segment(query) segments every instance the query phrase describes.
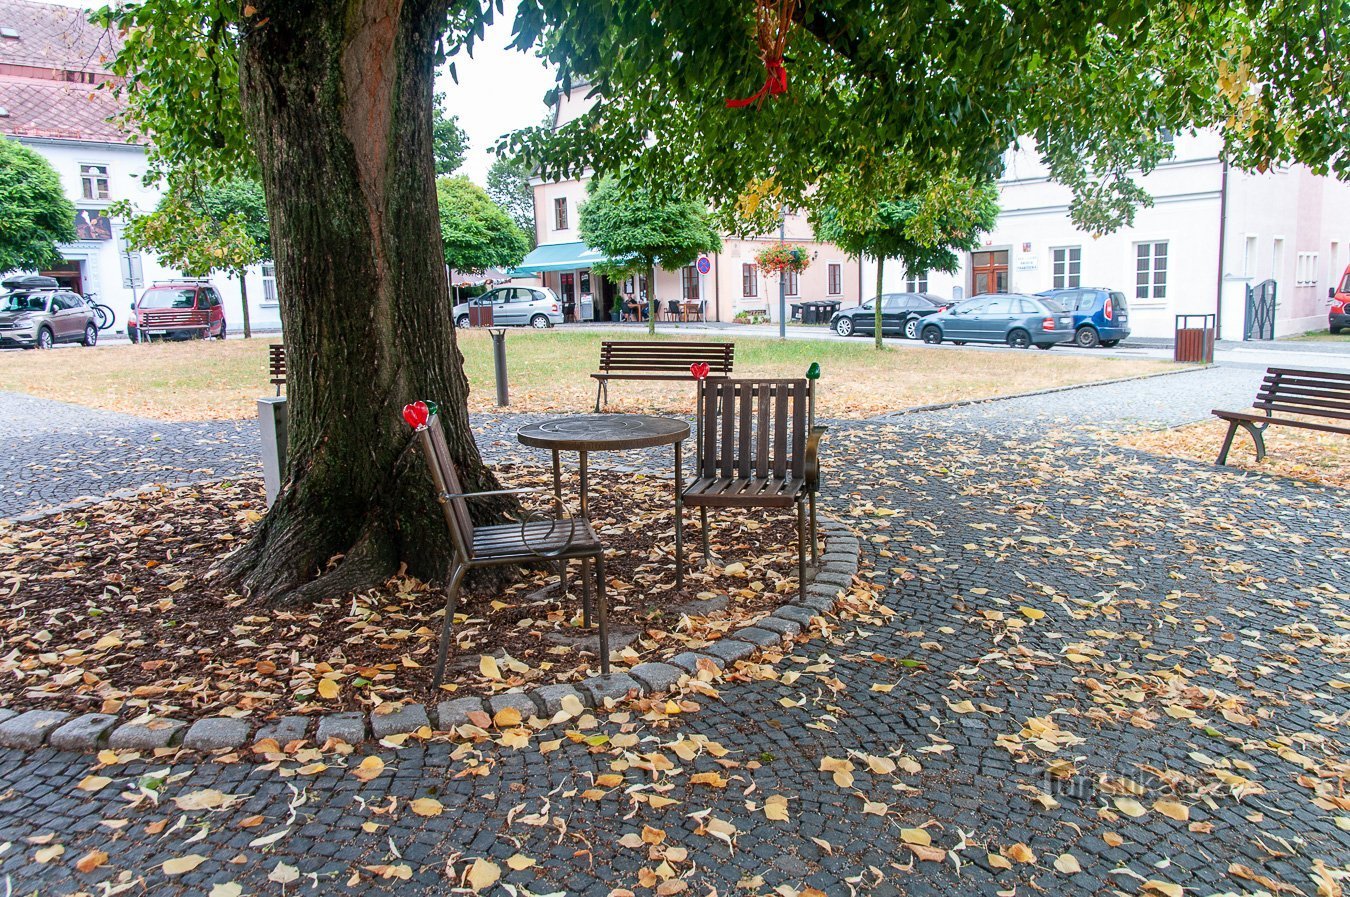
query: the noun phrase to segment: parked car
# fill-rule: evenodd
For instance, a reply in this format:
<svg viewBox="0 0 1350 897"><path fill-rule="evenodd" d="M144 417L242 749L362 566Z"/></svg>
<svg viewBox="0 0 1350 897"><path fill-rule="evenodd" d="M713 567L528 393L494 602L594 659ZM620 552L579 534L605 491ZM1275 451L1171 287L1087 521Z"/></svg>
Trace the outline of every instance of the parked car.
<svg viewBox="0 0 1350 897"><path fill-rule="evenodd" d="M227 324L219 291L208 281L192 279L156 283L145 290L133 306L127 329L128 337L134 342L153 339L182 340L214 336L219 339L226 338Z"/></svg>
<svg viewBox="0 0 1350 897"><path fill-rule="evenodd" d="M948 310L930 316L922 322L921 336L925 343L937 344L947 340L960 344L967 342L1003 342L1015 348L1026 348L1032 345L1047 350L1059 343L1071 340L1074 334L1071 314L1052 298L1010 293L978 295Z"/></svg>
<svg viewBox="0 0 1350 897"><path fill-rule="evenodd" d="M88 346L96 345L99 331L94 309L75 293L64 288L53 278L35 275L12 277L0 284L6 291L0 298L0 347L12 347L48 349L61 342L78 342Z"/></svg>
<svg viewBox="0 0 1350 897"><path fill-rule="evenodd" d="M1328 316L1328 326L1330 334L1338 334L1343 329L1350 329L1350 266L1347 267L1338 286L1329 289L1329 296L1331 304Z"/></svg>
<svg viewBox="0 0 1350 897"><path fill-rule="evenodd" d="M562 304L556 294L550 289L543 287L532 287L507 286L493 289L474 299L455 305L453 309L453 319L457 327L466 327L470 324L469 307L491 306L494 326L529 326L539 329L545 329L563 323Z"/></svg>
<svg viewBox="0 0 1350 897"><path fill-rule="evenodd" d="M1107 348L1115 346L1130 335L1128 305L1124 293L1103 288L1066 288L1039 292L1038 296L1051 298L1063 306L1073 315L1074 343L1082 348L1091 348L1100 345Z"/></svg>
<svg viewBox="0 0 1350 897"><path fill-rule="evenodd" d="M919 335L919 323L923 318L950 307L950 301L933 294L916 292L882 294L882 335L902 335L910 339L917 339ZM833 314L829 325L841 336L860 335L873 335L875 331L875 299L870 299L860 305L839 310Z"/></svg>

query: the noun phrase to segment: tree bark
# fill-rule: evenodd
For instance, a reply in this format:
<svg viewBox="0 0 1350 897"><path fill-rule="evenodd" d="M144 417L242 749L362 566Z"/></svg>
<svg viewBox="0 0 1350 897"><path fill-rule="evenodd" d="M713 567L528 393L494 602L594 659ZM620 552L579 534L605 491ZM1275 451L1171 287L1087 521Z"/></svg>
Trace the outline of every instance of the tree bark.
<svg viewBox="0 0 1350 897"><path fill-rule="evenodd" d="M649 335L655 336L656 313L659 306L659 300L656 295L655 262L649 260L647 272L648 280L648 329Z"/></svg>
<svg viewBox="0 0 1350 897"><path fill-rule="evenodd" d="M884 257L877 254L876 259L877 263L876 290L874 305L875 348L879 350L883 349L883 321L882 300Z"/></svg>
<svg viewBox="0 0 1350 897"><path fill-rule="evenodd" d="M243 335L245 339L251 338L251 329L249 311L249 302L247 290L246 275L246 270L241 269L235 273L239 281L241 294L242 316Z"/></svg>
<svg viewBox="0 0 1350 897"><path fill-rule="evenodd" d="M290 603L375 587L405 564L409 573L428 580L444 577L452 549L424 464L410 448L412 434L399 413L405 402L435 400L466 491L499 487L482 461L468 425L467 384L455 338L440 241L431 134L436 44L445 23L446 0L253 0L256 10L242 30L240 77L246 123L258 153L268 207L288 362L288 475L278 499L247 545L225 561L222 571L250 595ZM484 519L501 515L503 504L474 509Z"/></svg>

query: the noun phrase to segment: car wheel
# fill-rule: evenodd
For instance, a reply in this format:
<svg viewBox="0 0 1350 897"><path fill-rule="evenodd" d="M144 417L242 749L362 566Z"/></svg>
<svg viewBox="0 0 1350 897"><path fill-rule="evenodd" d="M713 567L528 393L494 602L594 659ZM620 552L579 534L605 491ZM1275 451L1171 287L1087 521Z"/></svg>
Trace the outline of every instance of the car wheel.
<svg viewBox="0 0 1350 897"><path fill-rule="evenodd" d="M217 338L221 340L225 340L227 333L227 327L225 323L226 322L222 322L220 328Z"/></svg>
<svg viewBox="0 0 1350 897"><path fill-rule="evenodd" d="M1329 327L1329 333L1333 335L1337 335L1341 333L1342 327Z"/></svg>
<svg viewBox="0 0 1350 897"><path fill-rule="evenodd" d="M854 334L854 325L851 317L844 316L838 319L835 324L835 330L837 334L843 337L848 337Z"/></svg>
<svg viewBox="0 0 1350 897"><path fill-rule="evenodd" d="M926 344L935 345L940 344L943 339L940 329L936 326L929 326L922 329L922 339Z"/></svg>
<svg viewBox="0 0 1350 897"><path fill-rule="evenodd" d="M98 337L98 329L95 324L91 323L86 325L82 344L87 347L92 347L96 345Z"/></svg>
<svg viewBox="0 0 1350 897"><path fill-rule="evenodd" d="M461 314L455 321L455 326L462 329L469 327L469 318L467 314Z"/></svg>
<svg viewBox="0 0 1350 897"><path fill-rule="evenodd" d="M1104 340L1101 342L1101 346L1107 348L1112 348L1118 345L1121 340L1113 339L1111 340Z"/></svg>
<svg viewBox="0 0 1350 897"><path fill-rule="evenodd" d="M45 327L39 330L37 341L37 348L42 349L51 349L54 344L53 333Z"/></svg>
<svg viewBox="0 0 1350 897"><path fill-rule="evenodd" d="M1092 348L1097 347L1100 343L1100 339L1096 330L1091 327L1085 326L1078 329L1075 335L1075 344L1082 348Z"/></svg>
<svg viewBox="0 0 1350 897"><path fill-rule="evenodd" d="M551 325L547 316L543 314L535 314L530 320L530 325L535 329L548 329Z"/></svg>
<svg viewBox="0 0 1350 897"><path fill-rule="evenodd" d="M919 335L919 324L920 322L918 318L909 318L904 325L904 338L912 340L918 339Z"/></svg>
<svg viewBox="0 0 1350 897"><path fill-rule="evenodd" d="M960 340L953 340L953 344L958 346L962 346L966 345L966 341Z"/></svg>
<svg viewBox="0 0 1350 897"><path fill-rule="evenodd" d="M1045 343L1041 344L1035 344L1037 349L1044 350L1049 350L1053 348L1055 344L1051 343Z"/></svg>
<svg viewBox="0 0 1350 897"><path fill-rule="evenodd" d="M1014 348L1023 349L1028 348L1031 344L1030 337L1027 331L1019 329L1015 329L1008 333L1006 339L1007 345Z"/></svg>

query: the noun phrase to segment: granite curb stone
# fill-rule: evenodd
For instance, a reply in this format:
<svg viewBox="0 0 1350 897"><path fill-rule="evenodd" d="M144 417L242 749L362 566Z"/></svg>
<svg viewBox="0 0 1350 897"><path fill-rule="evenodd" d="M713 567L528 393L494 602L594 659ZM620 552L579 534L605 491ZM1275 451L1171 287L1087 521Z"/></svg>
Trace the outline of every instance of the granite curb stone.
<svg viewBox="0 0 1350 897"><path fill-rule="evenodd" d="M431 724L425 707L420 704L406 704L391 712L382 714L371 712L370 717L370 728L373 738L377 740L391 735L411 733L422 727L430 728Z"/></svg>
<svg viewBox="0 0 1350 897"><path fill-rule="evenodd" d="M117 717L109 714L88 713L66 722L52 732L48 740L50 747L62 750L90 750L99 748L105 742L109 732L117 722Z"/></svg>
<svg viewBox="0 0 1350 897"><path fill-rule="evenodd" d="M194 722L184 735L183 746L189 749L206 752L241 747L248 739L251 728L246 720L221 717L209 717Z"/></svg>
<svg viewBox="0 0 1350 897"><path fill-rule="evenodd" d="M317 744L322 746L330 739L337 739L353 745L366 741L366 715L356 711L325 715L319 719L316 737Z"/></svg>
<svg viewBox="0 0 1350 897"><path fill-rule="evenodd" d="M301 716L286 716L272 723L260 727L254 739L254 743L270 738L275 739L279 746L283 747L293 741L304 740L308 734L309 718Z"/></svg>
<svg viewBox="0 0 1350 897"><path fill-rule="evenodd" d="M475 697L465 697L440 702L435 706L437 728L443 731L465 725L470 723L468 715L473 712L486 712L486 708L482 699Z"/></svg>
<svg viewBox="0 0 1350 897"><path fill-rule="evenodd" d="M649 692L665 692L677 685L681 677L687 675L685 671L668 663L658 662L647 662L635 666L628 671L631 676L644 684Z"/></svg>
<svg viewBox="0 0 1350 897"><path fill-rule="evenodd" d="M115 728L108 738L109 747L116 749L128 749L145 750L178 745L186 725L183 721L166 718L161 718L145 723L128 723Z"/></svg>
<svg viewBox="0 0 1350 897"><path fill-rule="evenodd" d="M70 718L70 714L61 711L41 710L30 710L0 724L0 745L21 748L38 748L44 744L50 731Z"/></svg>
<svg viewBox="0 0 1350 897"><path fill-rule="evenodd" d="M489 698L487 702L489 712L495 717L497 713L509 708L517 709L524 721L539 715L540 709L536 703L529 694L521 692L495 695Z"/></svg>
<svg viewBox="0 0 1350 897"><path fill-rule="evenodd" d="M623 701L629 694L644 695L673 689L684 674L696 674L699 660L706 659L721 669L809 629L812 617L830 612L857 570L861 543L847 526L826 519L819 529L827 542L818 573L803 597L781 606L751 626L744 627L698 651L685 651L661 661L647 661L630 669L592 676L576 684L555 683L486 699L467 697L442 701L430 710L422 704L407 704L390 713L339 712L318 716L314 740L319 746L334 738L354 745L428 727L442 732L469 723L468 714L481 710L493 715L508 706L519 710L523 717L557 715L566 696L576 696L584 706L604 706L605 699ZM118 725L115 715L89 713L76 717L62 711L34 710L25 713L0 707L0 746L39 748L45 743L62 750L91 750L103 747L144 750L178 746L199 751L230 749L272 738L280 745L307 739L311 718L292 714L256 727L249 720L210 716L190 724L167 718Z"/></svg>

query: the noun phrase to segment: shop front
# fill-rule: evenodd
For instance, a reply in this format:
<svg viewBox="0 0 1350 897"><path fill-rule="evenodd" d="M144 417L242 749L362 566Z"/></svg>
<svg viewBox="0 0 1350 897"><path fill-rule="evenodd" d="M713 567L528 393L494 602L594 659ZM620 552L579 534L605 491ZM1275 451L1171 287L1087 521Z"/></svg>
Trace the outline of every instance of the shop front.
<svg viewBox="0 0 1350 897"><path fill-rule="evenodd" d="M511 272L513 276L538 276L544 285L555 292L562 304L565 322L607 321L617 292L614 284L601 275L591 270L591 265L606 260L606 255L579 242L540 245L534 250Z"/></svg>

